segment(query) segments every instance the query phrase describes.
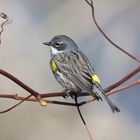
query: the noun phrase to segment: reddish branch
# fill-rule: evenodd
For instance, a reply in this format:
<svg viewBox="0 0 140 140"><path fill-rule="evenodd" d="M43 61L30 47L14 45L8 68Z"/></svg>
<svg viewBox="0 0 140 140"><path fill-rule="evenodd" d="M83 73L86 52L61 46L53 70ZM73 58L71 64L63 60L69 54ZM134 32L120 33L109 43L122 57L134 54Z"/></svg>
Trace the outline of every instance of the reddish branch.
<svg viewBox="0 0 140 140"><path fill-rule="evenodd" d="M0 98L5 98L17 100L22 100L26 101L39 102L35 99L37 98L31 98L31 97L27 99L26 97L18 96L18 94L8 94L10 95L6 94L0 94ZM113 90L109 92L107 92L107 94L108 96L122 91L132 87L140 84L140 80L135 80L137 81L134 81L126 85L119 88ZM75 103L64 102L56 101L45 99L44 101L48 102L46 103L55 104L62 105L75 106ZM94 99L89 99L89 100L81 102L78 103L78 106L82 106L82 105L90 102L96 100Z"/></svg>
<svg viewBox="0 0 140 140"><path fill-rule="evenodd" d="M95 17L95 10L93 9L95 9L93 4L93 0L90 0L90 2L87 0L85 0L87 4L91 7L93 20L96 26L103 36L114 46L121 51L134 60L140 63L140 60L129 53L127 51L123 49L111 40L101 28L97 22L96 18Z"/></svg>
<svg viewBox="0 0 140 140"><path fill-rule="evenodd" d="M66 96L66 93L62 92L51 93L47 93L41 94L35 91L19 80L12 75L5 71L0 69L0 74L1 74L8 78L19 85L20 86L27 91L32 95L36 97L40 96L40 99L44 98L53 97L61 97ZM140 66L138 67L134 70L131 72L126 76L120 80L118 81L120 82L114 83L114 84L110 86L105 89L105 92L109 95L116 93L115 89L114 91L113 89L117 87L128 80L129 79L135 75L140 71ZM21 97L16 94L12 95L0 94L0 98L9 98L17 100L22 100L26 97ZM43 100L46 101L48 103L59 104L63 105L67 105L74 106L74 104L73 103L69 103L57 101L47 100ZM125 85L125 88L121 88L121 91L133 86L139 84L139 80L136 81L138 82L134 82L134 83L130 85L128 84L127 88ZM36 103L37 99L33 98L28 98L27 101L35 101ZM82 94L83 93L79 93L79 96L87 96L90 94L86 93ZM73 94L75 93L70 93Z"/></svg>

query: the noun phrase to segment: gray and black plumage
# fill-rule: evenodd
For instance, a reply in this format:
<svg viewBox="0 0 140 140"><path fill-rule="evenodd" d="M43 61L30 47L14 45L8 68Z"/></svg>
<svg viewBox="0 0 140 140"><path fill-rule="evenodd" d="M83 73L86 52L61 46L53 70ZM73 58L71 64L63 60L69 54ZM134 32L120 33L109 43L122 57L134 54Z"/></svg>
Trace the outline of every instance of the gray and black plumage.
<svg viewBox="0 0 140 140"><path fill-rule="evenodd" d="M73 40L67 36L63 35L57 35L49 42L43 43L46 45L50 46L51 54L51 58L50 65L54 75L56 79L65 90L70 91L76 92L80 92L84 91L90 94L95 98L98 100L100 99L104 101L111 108L112 112L118 112L120 111L105 94L101 86L100 81L98 77L95 73L95 72L88 59L77 46Z"/></svg>

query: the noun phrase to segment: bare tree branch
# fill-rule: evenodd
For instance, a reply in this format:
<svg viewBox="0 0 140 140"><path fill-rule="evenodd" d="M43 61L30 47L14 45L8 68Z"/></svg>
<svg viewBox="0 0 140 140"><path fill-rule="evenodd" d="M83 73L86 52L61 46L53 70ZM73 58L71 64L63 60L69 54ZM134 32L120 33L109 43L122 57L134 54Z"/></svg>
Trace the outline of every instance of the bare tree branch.
<svg viewBox="0 0 140 140"><path fill-rule="evenodd" d="M140 80L135 80L137 81L134 81L130 83L119 88L113 90L107 93L105 93L109 96L113 94L115 94L119 92L127 89L140 84ZM0 98L5 98L17 100L23 100L27 101L38 102L36 98L32 98L24 99L27 97L18 96L18 94L11 94L13 95L9 94L11 95L4 94L0 94ZM56 101L45 99L43 100L47 102L46 103L52 104L65 105L72 106L76 106L76 105L75 103L71 103L67 102ZM89 100L78 103L79 106L83 105L92 101L97 100L93 98L94 99L89 99ZM47 97L42 97L45 98Z"/></svg>
<svg viewBox="0 0 140 140"><path fill-rule="evenodd" d="M111 40L101 28L97 22L96 18L95 17L95 10L93 9L95 9L93 4L93 0L90 0L90 2L87 0L84 1L91 7L92 13L92 17L95 24L98 29L105 38L114 46L122 52L131 58L139 63L140 63L140 60L129 53L123 49Z"/></svg>
<svg viewBox="0 0 140 140"><path fill-rule="evenodd" d="M38 96L41 100L41 98L52 97L57 97L62 96L60 97L66 96L66 93L62 92L51 93L47 93L41 94L35 91L25 84L9 73L1 69L0 70L0 74L1 74L6 77L13 81L14 82L27 91L34 96L38 98ZM105 89L105 92L108 92L117 87L123 83L127 81L126 80L130 79L131 77L137 74L140 70L140 66L138 67L126 76L120 80L116 83L110 86ZM90 95L88 93L84 93L84 94L79 93L79 96L86 96ZM5 93L5 98L10 98L11 95L6 95ZM17 99L16 95L14 95L14 99L16 97ZM0 96L1 98L3 97L1 96Z"/></svg>

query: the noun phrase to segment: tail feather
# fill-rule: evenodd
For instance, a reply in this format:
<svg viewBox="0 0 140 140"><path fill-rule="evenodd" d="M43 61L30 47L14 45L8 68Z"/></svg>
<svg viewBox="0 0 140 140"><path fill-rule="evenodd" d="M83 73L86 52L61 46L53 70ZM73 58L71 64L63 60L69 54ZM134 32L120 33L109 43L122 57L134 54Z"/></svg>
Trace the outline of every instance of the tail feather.
<svg viewBox="0 0 140 140"><path fill-rule="evenodd" d="M111 109L113 113L118 112L120 112L120 109L114 105L110 99L106 96L103 90L100 85L95 85L93 88L93 92L97 94L99 97L99 99L100 97L102 101L103 100Z"/></svg>

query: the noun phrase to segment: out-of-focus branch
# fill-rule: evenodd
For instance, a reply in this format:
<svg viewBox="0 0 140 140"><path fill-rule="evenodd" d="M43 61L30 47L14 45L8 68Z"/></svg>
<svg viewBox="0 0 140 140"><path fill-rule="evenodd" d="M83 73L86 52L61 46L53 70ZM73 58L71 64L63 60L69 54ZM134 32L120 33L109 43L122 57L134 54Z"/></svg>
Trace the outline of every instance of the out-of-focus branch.
<svg viewBox="0 0 140 140"><path fill-rule="evenodd" d="M91 7L92 13L92 17L95 24L98 29L105 38L114 46L122 52L131 58L139 63L140 63L140 60L126 51L126 50L123 49L111 40L101 28L97 22L96 18L95 17L95 9L93 4L93 0L90 0L90 2L87 0L84 1Z"/></svg>
<svg viewBox="0 0 140 140"><path fill-rule="evenodd" d="M121 87L113 90L107 93L107 95L111 95L122 91L132 87L135 86L139 85L140 83L140 79L137 80L132 82L127 84L127 85Z"/></svg>
<svg viewBox="0 0 140 140"><path fill-rule="evenodd" d="M9 20L9 18L5 13L1 12L0 15L1 18L5 19L5 21L1 23L0 28L1 26L0 37L0 45L1 43L1 36L4 30L4 26Z"/></svg>

